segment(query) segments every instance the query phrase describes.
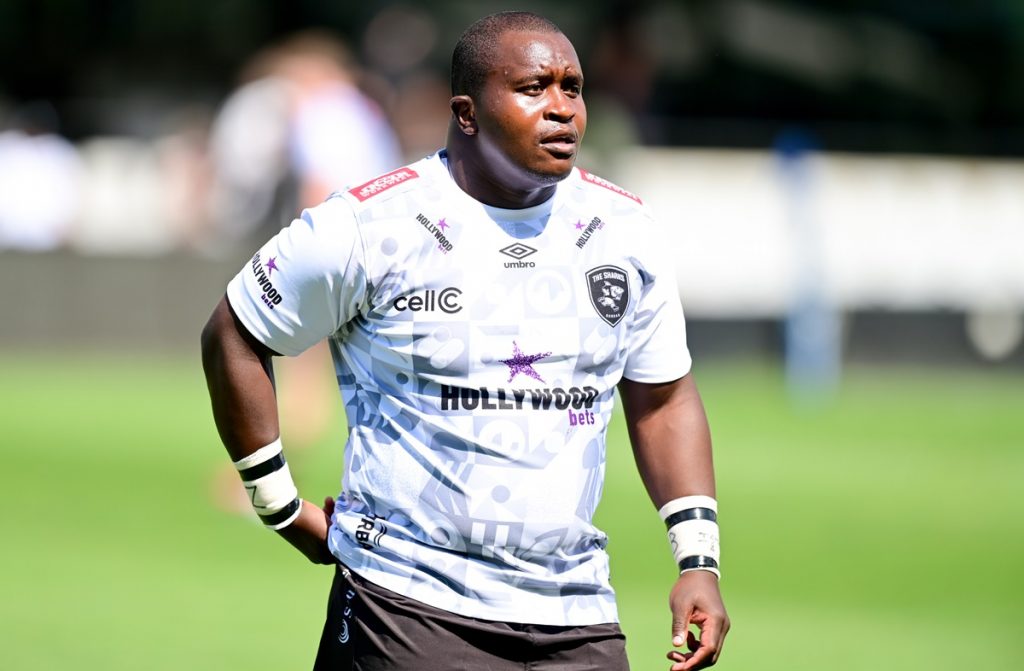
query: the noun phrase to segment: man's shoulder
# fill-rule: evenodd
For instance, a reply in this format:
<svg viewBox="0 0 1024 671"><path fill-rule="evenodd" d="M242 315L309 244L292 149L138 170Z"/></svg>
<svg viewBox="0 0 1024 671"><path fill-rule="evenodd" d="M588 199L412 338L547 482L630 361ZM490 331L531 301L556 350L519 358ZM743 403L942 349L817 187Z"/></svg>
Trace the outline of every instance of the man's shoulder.
<svg viewBox="0 0 1024 671"><path fill-rule="evenodd" d="M360 184L335 192L331 197L342 197L351 202L356 209L371 208L395 197L414 193L434 181L436 170L432 163L436 158L435 154L374 177Z"/></svg>

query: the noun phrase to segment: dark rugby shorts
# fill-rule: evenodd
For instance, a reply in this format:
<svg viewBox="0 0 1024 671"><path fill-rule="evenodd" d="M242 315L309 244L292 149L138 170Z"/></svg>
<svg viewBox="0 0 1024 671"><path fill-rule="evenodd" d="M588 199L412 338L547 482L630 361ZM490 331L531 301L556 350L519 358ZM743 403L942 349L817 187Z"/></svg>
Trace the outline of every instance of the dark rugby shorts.
<svg viewBox="0 0 1024 671"><path fill-rule="evenodd" d="M617 623L570 627L497 622L461 616L436 608L373 584L344 568L338 567L330 592L327 615L313 671L479 671L628 671L624 637Z"/></svg>

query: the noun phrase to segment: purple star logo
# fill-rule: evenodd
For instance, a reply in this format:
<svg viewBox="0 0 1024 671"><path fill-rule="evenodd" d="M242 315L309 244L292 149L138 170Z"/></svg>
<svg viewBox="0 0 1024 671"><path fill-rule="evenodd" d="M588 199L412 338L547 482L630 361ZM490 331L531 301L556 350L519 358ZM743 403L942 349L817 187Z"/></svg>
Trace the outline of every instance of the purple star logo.
<svg viewBox="0 0 1024 671"><path fill-rule="evenodd" d="M268 279L272 274L272 270L279 270L275 262L276 257L269 257L269 258L266 264L267 273Z"/></svg>
<svg viewBox="0 0 1024 671"><path fill-rule="evenodd" d="M445 218L442 218L438 221L438 225L440 229L444 232L445 232L450 225L450 224L447 223Z"/></svg>
<svg viewBox="0 0 1024 671"><path fill-rule="evenodd" d="M522 352L517 343L513 340L513 356L508 359L500 360L509 367L510 375L508 382L511 382L517 374L522 374L544 383L544 381L531 365L539 360L551 355L551 352L532 355L526 355Z"/></svg>
<svg viewBox="0 0 1024 671"><path fill-rule="evenodd" d="M581 220L577 220L575 227L576 230L581 230L585 227L584 226L581 222Z"/></svg>

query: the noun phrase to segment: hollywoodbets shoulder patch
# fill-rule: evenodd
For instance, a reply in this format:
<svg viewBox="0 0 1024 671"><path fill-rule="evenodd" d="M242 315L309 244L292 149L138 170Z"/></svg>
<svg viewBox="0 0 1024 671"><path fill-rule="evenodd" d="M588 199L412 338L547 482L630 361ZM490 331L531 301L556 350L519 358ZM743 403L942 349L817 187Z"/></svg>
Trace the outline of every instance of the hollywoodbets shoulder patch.
<svg viewBox="0 0 1024 671"><path fill-rule="evenodd" d="M399 184L411 179L420 177L414 170L408 167L403 167L380 176L363 184L350 189L349 192L361 202L363 202L370 198Z"/></svg>
<svg viewBox="0 0 1024 671"><path fill-rule="evenodd" d="M592 269L586 273L586 278L591 302L600 317L606 322L613 327L619 323L624 315L629 301L629 285L626 272L618 267L610 265L604 265Z"/></svg>

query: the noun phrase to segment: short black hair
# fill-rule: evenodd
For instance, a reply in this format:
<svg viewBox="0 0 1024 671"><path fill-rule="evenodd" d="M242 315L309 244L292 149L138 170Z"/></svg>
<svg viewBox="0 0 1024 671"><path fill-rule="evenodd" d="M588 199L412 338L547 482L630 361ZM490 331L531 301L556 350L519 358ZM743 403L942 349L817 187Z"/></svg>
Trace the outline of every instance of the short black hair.
<svg viewBox="0 0 1024 671"><path fill-rule="evenodd" d="M552 21L536 14L522 11L504 11L487 16L475 22L466 29L458 41L453 51L451 69L451 85L452 95L468 95L475 98L483 88L487 73L491 67L498 40L503 35L509 32L520 32L563 33Z"/></svg>

